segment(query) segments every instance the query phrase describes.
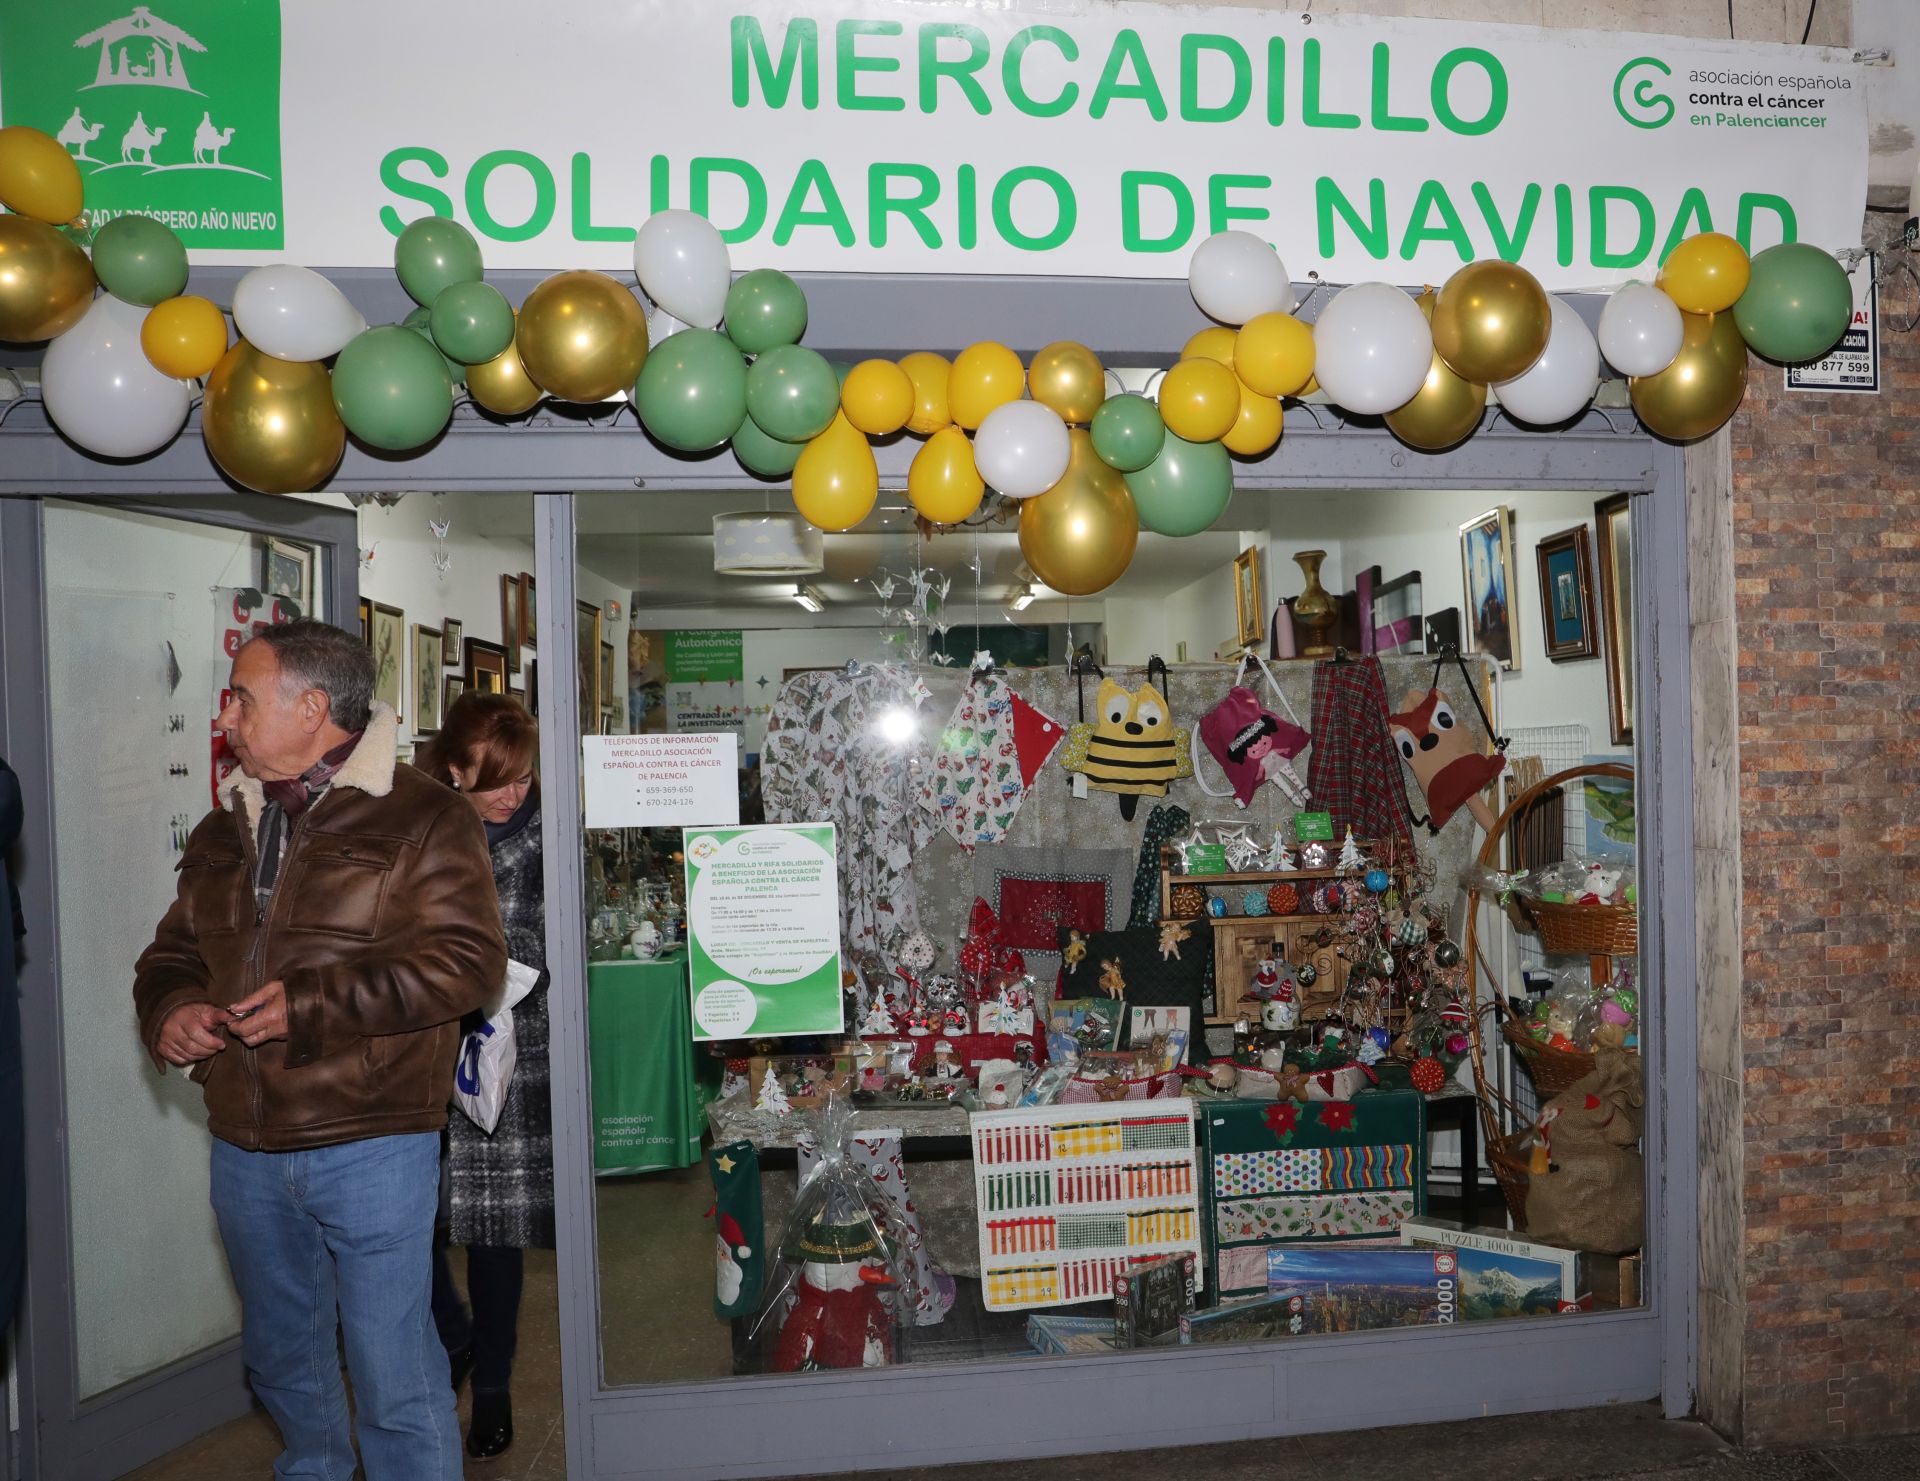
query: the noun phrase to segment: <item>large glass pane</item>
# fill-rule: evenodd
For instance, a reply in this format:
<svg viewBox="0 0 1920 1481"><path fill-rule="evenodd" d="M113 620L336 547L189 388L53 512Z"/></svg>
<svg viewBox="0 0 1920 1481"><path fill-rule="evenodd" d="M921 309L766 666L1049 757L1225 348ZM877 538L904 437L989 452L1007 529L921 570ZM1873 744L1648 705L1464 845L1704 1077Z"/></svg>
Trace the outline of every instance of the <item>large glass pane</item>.
<svg viewBox="0 0 1920 1481"><path fill-rule="evenodd" d="M1520 1284L1399 1250L1403 1221L1433 1218L1504 1227L1524 1188L1540 1107L1603 1042L1633 1038L1634 946L1624 898L1637 852L1630 787L1585 771L1487 833L1508 802L1553 773L1631 761L1629 645L1631 539L1586 492L1239 492L1211 530L1183 540L1144 534L1124 575L1095 597L1049 590L1023 554L1014 517L929 531L892 495L857 529L813 545L756 491L578 497L582 685L591 623L622 656L626 703L587 706L588 729L737 737L740 822L836 823L845 999L841 1030L809 1037L729 1038L690 997L685 857L677 828L588 824L590 1034L605 1378L612 1385L769 1372L806 1355L767 1336L853 1304L828 1258L803 1276L785 1215L804 1200L798 1156L825 1080L861 1107L857 1160L895 1204L908 1298L891 1337L866 1355L926 1364L1115 1342L1113 1278L1183 1249L1197 1256L1199 1331L1269 1336L1546 1311L1596 1285L1620 1299L1618 1264L1567 1261L1569 1287ZM1071 1046L1076 1061L1052 1128L1020 1123L1022 1093ZM1611 899L1568 931L1541 922L1586 893ZM1519 869L1559 902L1496 899ZM1238 661L1246 646L1288 653L1263 669ZM1168 786L1125 795L1142 769ZM1506 880L1474 874L1483 852Z"/></svg>
<svg viewBox="0 0 1920 1481"><path fill-rule="evenodd" d="M211 805L216 761L210 728L228 672L227 634L270 613L256 602L268 581L310 607L326 576L314 550L205 525L69 502L46 506L46 588L64 1062L79 1396L85 1399L238 1334L239 1310L208 1203L208 1144L200 1090L181 1073L158 1074L136 1039L129 996L133 964L174 896L174 867L189 832ZM138 1237L129 1237L130 1211L137 1211Z"/></svg>

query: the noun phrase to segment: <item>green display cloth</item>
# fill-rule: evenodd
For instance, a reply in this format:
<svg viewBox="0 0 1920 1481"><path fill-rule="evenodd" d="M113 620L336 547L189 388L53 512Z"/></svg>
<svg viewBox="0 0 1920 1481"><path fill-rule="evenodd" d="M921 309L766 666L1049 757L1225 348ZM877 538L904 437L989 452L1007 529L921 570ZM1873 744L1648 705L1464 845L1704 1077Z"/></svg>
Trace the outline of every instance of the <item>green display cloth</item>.
<svg viewBox="0 0 1920 1481"><path fill-rule="evenodd" d="M700 1161L705 1108L718 1092L719 1062L694 1052L685 951L679 950L656 960L591 963L588 969L588 1021L596 1172L636 1172L692 1166Z"/></svg>

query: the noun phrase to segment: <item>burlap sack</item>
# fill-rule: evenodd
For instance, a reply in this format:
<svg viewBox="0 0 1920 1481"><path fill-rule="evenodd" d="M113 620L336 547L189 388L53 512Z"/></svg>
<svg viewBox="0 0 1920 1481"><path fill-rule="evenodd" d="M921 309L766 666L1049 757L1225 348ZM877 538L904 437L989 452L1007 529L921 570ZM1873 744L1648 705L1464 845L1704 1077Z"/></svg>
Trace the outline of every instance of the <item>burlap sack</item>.
<svg viewBox="0 0 1920 1481"><path fill-rule="evenodd" d="M1550 1153L1549 1172L1531 1176L1527 1198L1527 1233L1590 1251L1620 1255L1640 1248L1644 1240L1644 1163L1639 1144L1642 1135L1644 1096L1641 1058L1636 1055L1601 1051L1594 1071L1550 1102L1540 1118Z"/></svg>

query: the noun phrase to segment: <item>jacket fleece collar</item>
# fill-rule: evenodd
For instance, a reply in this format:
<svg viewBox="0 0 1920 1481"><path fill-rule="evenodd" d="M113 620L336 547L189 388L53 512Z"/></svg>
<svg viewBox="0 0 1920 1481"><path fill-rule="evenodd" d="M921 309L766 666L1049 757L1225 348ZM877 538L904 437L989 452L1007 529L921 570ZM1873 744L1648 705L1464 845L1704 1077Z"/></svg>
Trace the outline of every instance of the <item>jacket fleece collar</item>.
<svg viewBox="0 0 1920 1481"><path fill-rule="evenodd" d="M332 786L356 789L376 798L391 794L397 762L398 719L392 707L377 701L372 704L369 721L358 745L332 780ZM264 808L265 796L261 782L237 772L223 798L223 808L229 812L241 807L250 826L257 827Z"/></svg>

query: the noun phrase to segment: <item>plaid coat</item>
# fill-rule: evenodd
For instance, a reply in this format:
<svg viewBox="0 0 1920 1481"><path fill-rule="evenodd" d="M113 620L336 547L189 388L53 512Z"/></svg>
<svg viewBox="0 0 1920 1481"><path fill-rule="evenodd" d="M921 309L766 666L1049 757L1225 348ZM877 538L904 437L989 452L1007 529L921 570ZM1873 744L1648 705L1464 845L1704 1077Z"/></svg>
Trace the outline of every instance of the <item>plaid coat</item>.
<svg viewBox="0 0 1920 1481"><path fill-rule="evenodd" d="M543 972L539 985L513 1009L517 1062L497 1128L489 1136L456 1109L449 1119L448 1143L450 1240L453 1244L545 1248L555 1245L546 965L544 936L542 824L538 808L518 831L491 846L492 862L509 957Z"/></svg>

